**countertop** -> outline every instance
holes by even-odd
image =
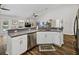
[[[59,32],[63,31],[63,28],[52,28],[48,29],[44,28],[39,28],[39,30],[37,31],[42,32],[47,32],[45,31],[50,32]]]
[[[35,29],[37,28],[25,28],[21,29],[14,29],[8,30],[8,35],[13,38],[14,37],[20,36],[23,35],[27,35],[27,34],[36,32],[39,31]]]
[[[16,29],[12,29],[8,30],[8,35],[12,37],[12,38],[15,37],[23,35],[26,35],[30,33],[43,32],[59,32],[63,31],[63,28],[52,28],[48,29],[44,28],[39,28],[38,31],[35,27],[33,28],[28,28]]]

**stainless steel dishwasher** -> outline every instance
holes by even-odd
[[[28,43],[27,41],[28,45],[28,49],[27,47],[28,50],[31,49],[37,45],[36,42],[36,33],[28,33]]]

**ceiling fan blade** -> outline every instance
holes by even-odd
[[[0,9],[4,10],[8,10],[9,12],[9,9],[4,8],[0,8]]]

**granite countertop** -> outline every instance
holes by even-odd
[[[16,29],[8,30],[8,35],[13,38],[14,37],[20,36],[23,35],[27,35],[27,34],[36,32],[38,31],[34,28],[24,28],[22,29]]]
[[[19,30],[25,30],[32,29],[36,29],[36,27],[23,27],[25,28],[20,28],[12,29],[6,30],[8,31]]]
[[[28,31],[23,31],[14,33],[10,33],[9,36],[14,37],[21,36],[22,35],[26,35],[30,33],[34,33],[38,30],[33,30],[35,31],[30,31],[26,32]]]
[[[43,28],[39,28],[39,30],[37,31],[42,32],[47,32],[45,31],[50,32],[62,32],[63,30],[63,28],[47,28],[49,29]]]
[[[41,28],[37,30],[36,28],[25,28],[21,29],[14,29],[8,30],[8,35],[12,37],[12,38],[15,37],[23,35],[26,35],[30,33],[43,32],[62,32],[63,30],[63,28],[51,28],[49,29],[45,28]]]

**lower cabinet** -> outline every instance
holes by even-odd
[[[61,32],[37,32],[37,44],[54,44],[60,46],[63,44],[63,33]]]
[[[20,38],[20,50],[21,54],[25,52],[26,50],[27,52],[27,35],[22,35],[24,36]]]
[[[50,34],[52,33],[48,32],[37,32],[37,44],[47,44],[48,43],[49,44],[54,42],[51,40],[51,35]]]
[[[21,36],[15,37],[11,39],[11,47],[10,54],[13,55],[18,55],[24,53],[27,49],[27,35],[23,35]]]
[[[62,45],[63,43],[64,45],[63,37],[63,33],[61,32],[57,32],[59,33],[52,33],[52,36],[53,44],[57,45],[61,47]]]

